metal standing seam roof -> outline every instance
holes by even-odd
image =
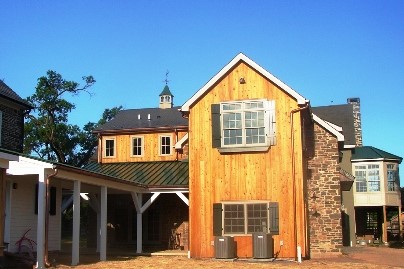
[[[365,146],[361,147],[358,147],[354,148],[351,159],[352,161],[367,160],[381,160],[379,159],[388,160],[395,160],[401,163],[402,159],[403,158],[393,154],[392,154],[374,147],[370,146]]]
[[[85,170],[96,173],[116,178],[151,187],[189,187],[189,167],[188,162],[182,161],[161,161],[159,162],[136,162],[114,163],[101,163],[93,162],[84,167]]]

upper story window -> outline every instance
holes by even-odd
[[[365,165],[356,165],[355,168],[355,176],[356,188],[356,192],[373,192],[380,191],[380,174],[379,165],[371,164],[367,164]]]
[[[116,139],[114,138],[105,138],[104,143],[104,157],[115,157],[116,145]]]
[[[214,204],[214,235],[225,235],[248,234],[256,232],[270,232],[273,234],[279,234],[279,214],[278,203],[246,201],[244,202],[227,202],[216,204]]]
[[[398,181],[398,172],[394,164],[387,164],[387,191],[397,191],[399,182]]]
[[[171,135],[161,135],[160,138],[160,155],[171,155],[172,145],[172,140]]]
[[[144,152],[144,140],[143,136],[132,136],[132,156],[134,156],[138,157],[143,156]]]
[[[243,100],[245,101],[224,102],[216,105],[212,105],[212,139],[213,147],[217,147],[221,151],[226,152],[249,151],[264,151],[268,149],[270,145],[275,145],[275,102],[266,100]]]

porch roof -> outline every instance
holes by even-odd
[[[116,178],[146,186],[150,188],[157,187],[183,187],[188,188],[189,182],[189,166],[187,161],[161,161],[159,162],[147,162],[101,163],[93,162],[84,167],[85,170],[104,175]]]

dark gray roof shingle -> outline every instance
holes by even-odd
[[[7,85],[3,82],[5,81],[0,80],[0,96],[4,97],[7,99],[11,100],[20,104],[28,108],[32,108],[32,107],[27,101],[22,98]]]
[[[155,108],[133,109],[120,111],[116,116],[116,117],[105,124],[99,127],[95,131],[95,133],[100,133],[108,131],[115,131],[126,130],[163,128],[188,127],[188,120],[184,118],[179,110],[180,107],[174,107],[165,109],[159,108]]]
[[[343,133],[345,140],[345,145],[356,145],[355,134],[354,122],[353,113],[353,104],[344,104],[342,105],[322,106],[316,107],[312,107],[312,112],[316,115],[322,119],[332,123],[339,126],[343,128]]]

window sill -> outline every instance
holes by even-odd
[[[253,147],[222,147],[218,148],[218,151],[221,153],[228,153],[247,152],[266,152],[269,150],[269,146],[257,146]]]

